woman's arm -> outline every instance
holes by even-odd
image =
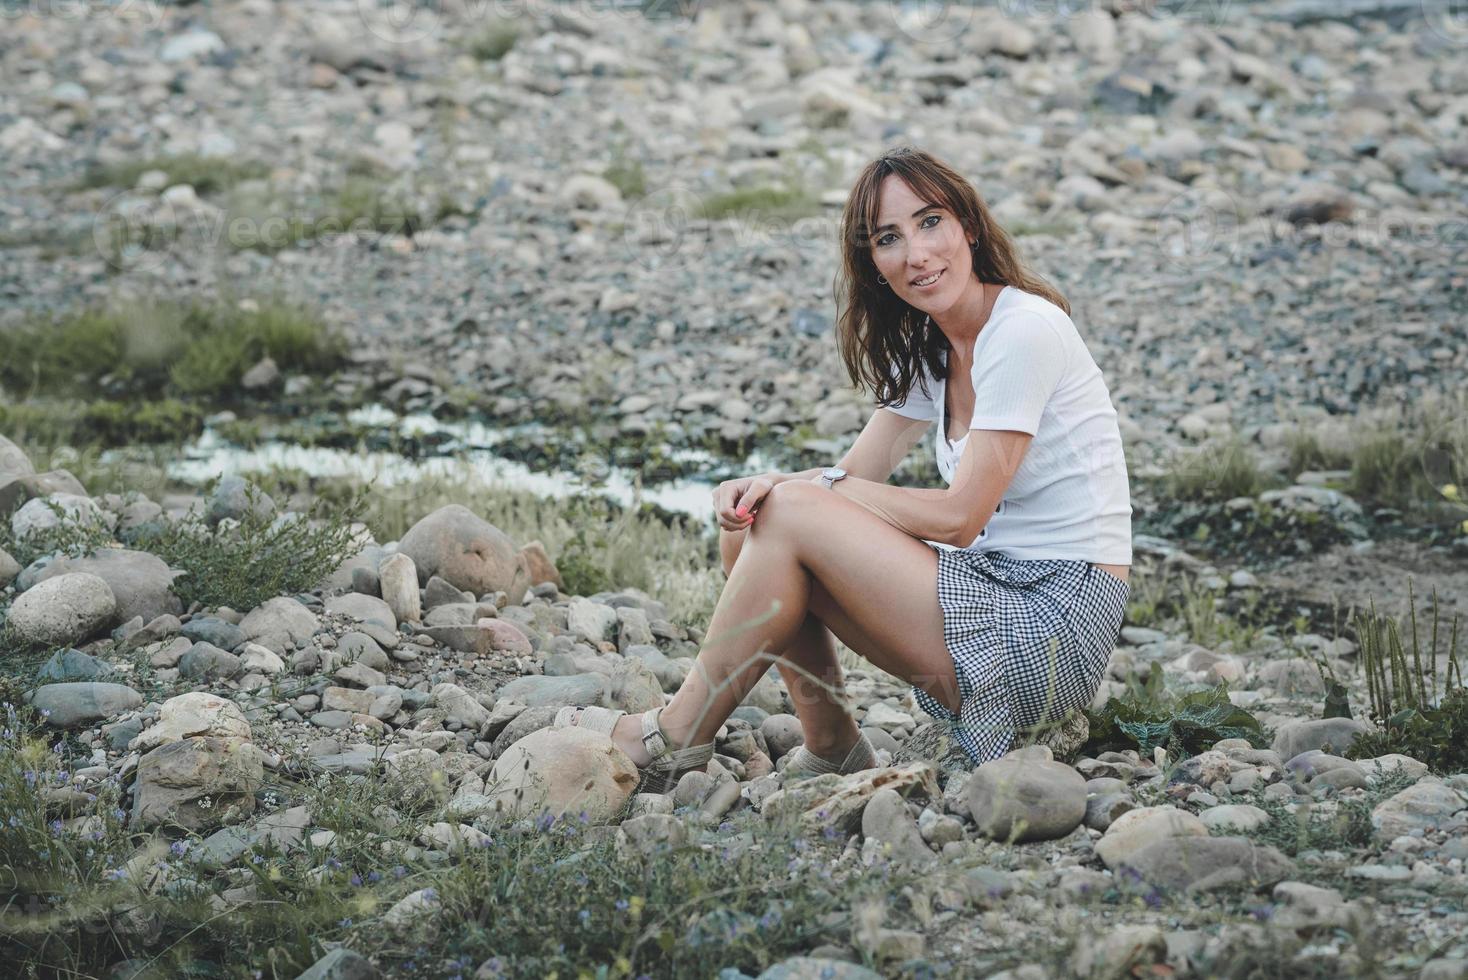
[[[969,547],[995,511],[1021,463],[1033,436],[1022,431],[971,429],[963,453],[955,468],[955,480],[948,488],[901,488],[855,476],[835,482],[832,491],[860,503],[889,523],[912,536],[961,548]]]
[[[882,408],[876,408],[851,447],[840,459],[832,464],[846,471],[849,479],[856,478],[881,484],[886,482],[911,449],[927,432],[930,422],[907,418]],[[825,467],[817,467],[793,473],[773,473],[761,474],[773,484],[792,480],[814,480]]]

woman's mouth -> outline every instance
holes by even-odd
[[[912,281],[911,285],[917,289],[923,290],[931,288],[937,283],[946,270],[940,270],[935,273],[930,274],[926,278],[922,278]]]

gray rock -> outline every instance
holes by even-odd
[[[205,516],[208,523],[214,525],[225,519],[240,521],[251,514],[261,518],[270,518],[276,513],[277,507],[273,499],[256,485],[236,474],[229,474],[221,479],[208,499]]]
[[[1271,887],[1296,872],[1293,862],[1276,848],[1259,845],[1240,837],[1184,837],[1157,840],[1136,851],[1122,861],[1119,867],[1133,869],[1150,883],[1172,890],[1199,892],[1230,885],[1242,884],[1257,890]]]
[[[1287,762],[1305,751],[1322,750],[1341,756],[1348,749],[1357,734],[1370,730],[1368,725],[1356,719],[1333,718],[1288,722],[1277,729],[1272,748]]]
[[[1020,842],[1053,839],[1066,836],[1078,826],[1086,815],[1086,782],[1073,768],[1060,763],[1007,757],[976,767],[967,783],[966,793],[971,814],[980,832],[993,839]]]
[[[12,534],[16,540],[22,541],[39,532],[65,527],[76,528],[103,528],[107,522],[107,517],[98,504],[86,496],[67,493],[55,493],[29,500],[11,515]]]
[[[547,677],[539,675],[524,676],[508,683],[497,692],[497,698],[513,701],[531,707],[604,705],[608,682],[607,675],[589,673],[563,677]]]
[[[205,870],[215,870],[225,867],[237,860],[253,847],[269,842],[284,851],[290,851],[299,845],[310,822],[310,817],[306,807],[298,806],[266,815],[251,825],[225,828],[215,832],[190,851],[190,859]]]
[[[206,642],[197,642],[178,660],[178,668],[181,676],[191,680],[206,681],[229,679],[239,674],[242,668],[241,658]]]
[[[36,473],[34,466],[25,453],[13,442],[0,434],[0,486],[24,476]]]
[[[1134,800],[1124,793],[1111,792],[1102,794],[1088,795],[1086,802],[1086,810],[1084,822],[1088,828],[1103,832],[1107,830],[1115,820],[1124,814],[1136,808]]]
[[[100,680],[113,676],[116,672],[112,664],[74,649],[68,649],[57,652],[41,667],[36,676],[36,680],[41,683],[55,683]]]
[[[1167,958],[1167,942],[1161,929],[1153,925],[1119,925],[1107,930],[1093,941],[1078,944],[1072,959],[1072,973],[1077,978],[1118,978],[1145,975],[1152,966],[1165,963]]]
[[[141,829],[171,824],[199,832],[236,821],[254,812],[256,791],[263,783],[262,753],[249,742],[211,737],[197,737],[164,744],[142,756],[137,765],[132,820],[133,828]]]
[[[863,837],[881,842],[890,851],[891,859],[897,864],[920,868],[933,866],[938,858],[928,847],[915,820],[908,811],[905,799],[893,789],[881,788],[874,793],[863,810],[861,826]]]
[[[390,630],[397,630],[398,621],[390,606],[383,599],[354,592],[349,592],[341,595],[331,597],[325,600],[325,611],[329,614],[346,616],[359,622],[374,622]]]
[[[0,591],[9,586],[21,572],[21,567],[10,554],[3,549],[0,549]]]
[[[109,584],[117,603],[117,618],[123,622],[139,616],[146,623],[165,615],[180,616],[183,611],[182,601],[171,591],[172,582],[184,572],[171,568],[159,558],[146,552],[115,548],[98,548],[88,556],[79,558],[59,557],[45,567],[37,577],[40,582],[66,573],[85,572],[97,575]]]
[[[297,977],[297,980],[377,980],[382,975],[371,962],[359,954],[347,948],[340,947],[328,953]]]
[[[184,636],[197,642],[209,643],[223,650],[232,652],[246,641],[241,627],[217,617],[196,617],[181,625],[179,632]]]
[[[842,960],[810,956],[796,956],[771,966],[760,974],[757,980],[880,980],[881,974],[859,964]]]
[[[1381,842],[1389,842],[1397,837],[1409,834],[1416,830],[1427,832],[1456,826],[1461,830],[1464,825],[1464,811],[1468,809],[1468,804],[1460,793],[1442,783],[1423,781],[1407,788],[1377,805],[1372,812],[1371,820],[1377,837]]]
[[[117,605],[111,589],[105,580],[91,573],[77,572],[56,576],[38,584],[20,595],[11,605],[8,623],[24,641],[41,646],[67,646],[79,644],[110,628],[115,621]]]
[[[29,693],[27,700],[37,711],[48,712],[45,723],[58,728],[74,728],[87,726],[110,719],[124,712],[141,706],[143,702],[140,694],[127,685],[103,682],[67,682],[44,685]]]
[[[683,821],[670,814],[648,813],[623,821],[617,831],[615,844],[618,855],[625,859],[654,856],[663,851],[684,846],[688,840],[687,828]]]
[[[423,608],[430,610],[442,605],[465,603],[473,603],[476,599],[475,595],[460,589],[450,584],[438,575],[428,577],[427,584],[423,590]]]
[[[20,476],[8,482],[0,481],[0,515],[10,515],[31,499],[42,498],[55,494],[63,494],[75,497],[87,497],[87,490],[70,472],[63,469]]]
[[[298,601],[289,597],[279,596],[268,600],[245,616],[239,624],[244,639],[257,642],[278,654],[286,656],[298,646],[305,645],[321,626],[315,614]]]
[[[1199,814],[1200,819],[1211,832],[1229,828],[1243,832],[1254,831],[1270,823],[1269,814],[1261,808],[1246,804],[1227,804],[1208,808]]]
[[[400,553],[386,557],[379,567],[380,590],[382,598],[394,618],[394,622],[419,622],[422,618],[422,610],[417,569],[409,556]]]

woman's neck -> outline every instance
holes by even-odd
[[[993,305],[1003,288],[1003,284],[984,283],[974,278],[961,298],[940,317],[934,315],[933,320],[948,341],[950,348],[959,354],[961,360],[966,360],[971,354],[978,337],[987,321]]]

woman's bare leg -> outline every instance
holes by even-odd
[[[775,658],[771,652],[789,649],[812,608],[813,583],[819,581],[841,615],[862,638],[864,649],[852,648],[882,669],[926,691],[951,710],[958,710],[959,694],[952,659],[946,648],[936,586],[937,557],[931,546],[896,529],[864,507],[812,482],[779,483],[764,499],[716,607],[696,665],[658,719],[675,748],[709,741]],[[613,738],[640,766],[649,760],[640,738],[640,717],[632,714],[618,721]],[[838,626],[837,633],[851,646],[851,639]]]
[[[859,729],[845,705],[843,677],[832,632],[816,612],[821,608],[830,608],[832,601],[819,582],[812,582],[811,608],[790,644],[784,649],[776,663],[802,726],[805,748],[824,758],[842,759],[859,737]],[[749,531],[720,531],[720,550],[726,576],[731,574]]]

